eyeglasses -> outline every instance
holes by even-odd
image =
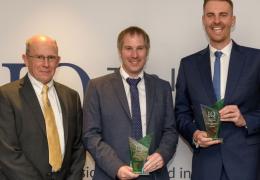
[[[59,56],[49,55],[50,56],[37,55],[33,55],[35,56],[29,55],[27,54],[28,57],[37,59],[37,60],[41,61],[45,61],[46,58],[49,62],[51,62],[59,59]]]

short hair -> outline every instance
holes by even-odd
[[[121,51],[123,46],[123,41],[124,37],[128,34],[132,36],[133,35],[141,35],[143,38],[145,43],[145,47],[147,50],[147,52],[149,52],[150,46],[150,39],[148,35],[144,30],[139,27],[135,26],[130,26],[119,33],[117,41],[117,47],[119,51]]]
[[[204,0],[203,7],[204,10],[206,5],[209,1],[224,1],[228,3],[231,7],[233,10],[233,4],[232,0]]]
[[[27,55],[30,54],[31,45],[31,41],[29,40],[27,40],[26,43],[26,53]]]

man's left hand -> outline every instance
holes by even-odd
[[[239,109],[237,105],[228,105],[226,106],[219,111],[221,120],[223,122],[233,122],[236,126],[241,127],[246,126],[246,122]]]
[[[144,165],[144,172],[152,172],[163,167],[164,163],[164,161],[162,157],[159,153],[156,152],[151,155],[147,157],[147,161]]]

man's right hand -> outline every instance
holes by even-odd
[[[204,131],[196,130],[193,135],[193,136],[194,141],[199,145],[197,146],[201,147],[205,148],[215,144],[219,144],[222,142],[219,140],[212,140],[212,138],[208,138],[207,133]]]
[[[140,175],[133,173],[133,169],[129,166],[121,166],[118,171],[117,176],[120,180],[125,180],[134,179],[138,177]]]

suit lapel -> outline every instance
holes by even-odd
[[[67,144],[68,134],[68,112],[69,112],[67,104],[69,104],[65,102],[67,98],[63,91],[63,89],[58,83],[54,82],[54,86],[57,93],[57,94],[61,108],[62,114],[63,125],[64,133],[65,145]]]
[[[46,136],[46,130],[44,117],[39,103],[38,99],[30,81],[28,77],[28,75],[27,75],[22,79],[20,84],[22,88],[21,89],[21,93],[23,96],[27,105],[30,107],[32,113],[33,119],[35,119],[38,123],[40,127],[40,128],[45,136]]]
[[[201,53],[201,57],[200,55],[198,62],[197,60],[197,66],[199,70],[201,79],[202,81],[203,86],[207,95],[209,99],[211,104],[215,103],[216,101],[216,97],[214,91],[212,80],[211,69],[210,61],[210,57],[209,48],[205,48]]]
[[[114,90],[116,96],[120,102],[123,108],[129,119],[130,121],[131,119],[131,117],[130,110],[126,96],[125,90],[124,87],[122,80],[122,78],[118,69],[114,74],[114,77],[112,79],[112,86]]]
[[[239,50],[239,46],[234,42],[233,41],[233,45],[230,57],[229,67],[228,72],[227,82],[225,96],[225,103],[228,103],[232,95],[236,88],[239,81],[240,75],[244,66],[245,60],[246,59],[245,55],[240,52]]]
[[[150,78],[152,77],[150,76],[145,73],[144,74],[145,85],[146,97],[146,110],[147,114],[146,117],[147,127],[146,125],[147,129],[147,133],[148,131],[149,124],[151,117],[152,119],[152,112],[154,111],[152,111],[154,103],[156,93],[155,95],[155,89],[156,89],[154,81]]]

